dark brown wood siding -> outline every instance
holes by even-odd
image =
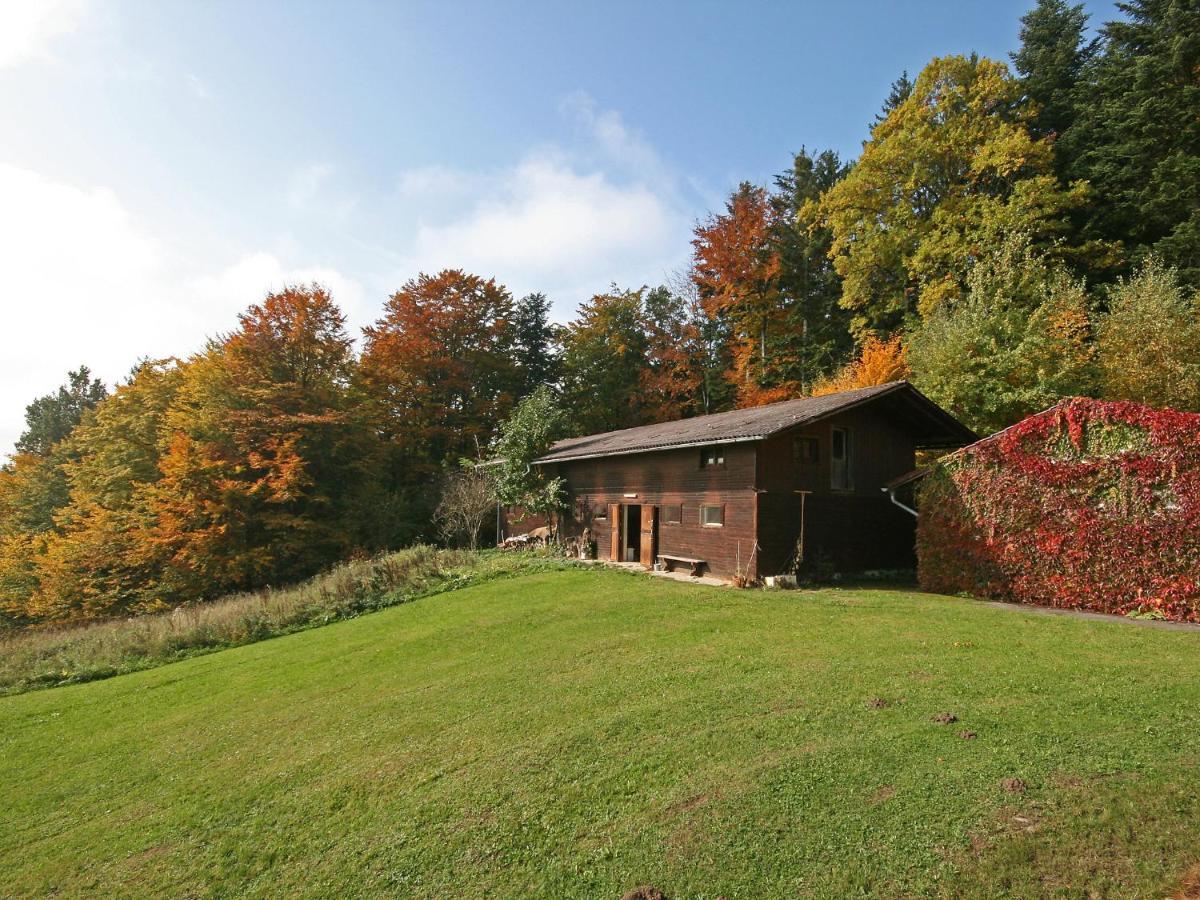
[[[753,576],[756,572],[755,537],[757,503],[755,491],[756,455],[753,443],[723,445],[724,464],[702,468],[700,447],[557,463],[558,472],[565,478],[572,512],[566,531],[575,535],[587,526],[603,557],[608,557],[613,525],[611,514],[600,520],[590,516],[586,512],[607,507],[611,504],[659,506],[658,524],[658,554],[667,553],[705,560],[711,573],[728,578],[740,570]],[[724,524],[718,527],[700,525],[700,506],[716,505],[724,507]],[[664,521],[662,506],[681,506],[681,521],[675,524]]]
[[[882,491],[883,484],[915,467],[915,446],[911,435],[867,408],[847,412],[809,428],[771,438],[758,445],[757,463],[760,575],[785,573],[796,551],[800,530],[801,498],[797,491],[809,491],[804,500],[804,554],[809,563],[823,555],[839,572],[886,568],[910,568],[915,565],[915,519],[892,504]],[[851,490],[835,490],[831,485],[831,450],[833,428],[848,428],[851,436]],[[802,436],[817,439],[817,458],[814,463],[794,460],[794,438]]]

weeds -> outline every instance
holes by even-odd
[[[266,589],[176,608],[172,612],[49,630],[24,631],[0,636],[0,694],[12,694],[38,688],[89,681],[165,664],[192,655],[250,643],[349,618],[434,594],[513,574],[570,566],[569,562],[545,552],[500,553],[489,551],[442,550],[425,545],[373,558],[345,563],[304,583],[284,589]]]

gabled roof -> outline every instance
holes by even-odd
[[[978,439],[975,434],[905,381],[897,382],[821,396],[783,401],[762,406],[631,428],[559,441],[536,463],[544,463],[646,452],[683,447],[757,441],[796,427],[805,426],[865,404],[882,403],[886,408],[886,413],[916,436],[918,445],[924,447],[957,447]]]

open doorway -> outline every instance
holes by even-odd
[[[641,505],[625,505],[621,508],[623,512],[622,531],[623,538],[622,555],[622,560],[626,562],[639,562],[641,558],[641,513],[642,509]]]

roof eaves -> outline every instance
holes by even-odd
[[[666,443],[606,451],[601,451],[576,455],[548,455],[537,459],[532,462],[538,465],[614,456],[621,456],[660,451],[683,449],[759,441],[765,439],[770,434],[757,434],[753,435],[738,436],[721,439],[708,438],[679,443]]]

